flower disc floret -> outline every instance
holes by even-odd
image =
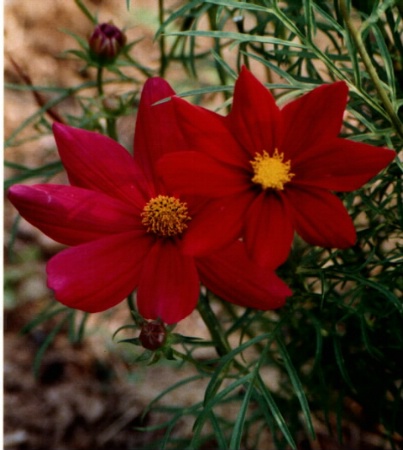
[[[257,153],[254,160],[250,161],[254,172],[252,180],[254,183],[259,184],[265,189],[271,188],[272,189],[283,190],[286,183],[290,181],[295,174],[291,173],[290,170],[291,166],[289,161],[284,162],[284,153],[279,153],[277,149],[276,149],[272,157],[264,150],[263,154]]]
[[[187,204],[174,197],[171,197],[163,195],[159,195],[156,197],[151,199],[146,205],[141,213],[142,219],[142,224],[147,228],[147,232],[151,232],[160,237],[172,237],[180,235],[184,232],[187,227],[187,224],[191,219],[188,213]]]

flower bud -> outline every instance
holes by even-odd
[[[92,55],[97,62],[113,62],[116,58],[126,43],[126,36],[122,31],[110,22],[111,23],[104,23],[97,25],[88,41]]]
[[[166,341],[167,333],[166,329],[163,323],[159,321],[150,321],[143,324],[140,332],[139,339],[143,347],[149,350],[156,350],[162,347]]]

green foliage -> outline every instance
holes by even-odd
[[[218,321],[209,304],[218,300],[209,296],[200,299],[199,312],[212,333],[212,341],[203,341],[175,334],[161,355],[195,367],[196,375],[181,380],[161,393],[149,406],[144,415],[150,410],[164,413],[167,421],[142,429],[149,432],[163,430],[165,434],[154,446],[159,449],[202,448],[236,449],[259,448],[268,432],[278,449],[297,448],[296,437],[302,434],[312,441],[315,437],[312,414],[334,431],[334,418],[340,426],[344,418],[360,421],[347,407],[352,400],[362,407],[367,421],[373,427],[381,424],[392,449],[397,447],[393,436],[403,435],[402,372],[403,351],[402,254],[403,233],[402,164],[397,161],[361,190],[342,196],[358,229],[358,240],[353,248],[341,251],[311,247],[296,239],[290,259],[278,272],[292,288],[294,295],[283,309],[274,314],[240,309],[224,304],[225,312]],[[6,84],[7,89],[52,95],[51,99],[39,105],[37,111],[22,122],[6,140],[6,148],[12,148],[51,132],[52,110],[58,105],[64,121],[77,127],[100,131],[117,139],[116,119],[134,112],[134,105],[143,82],[125,70],[135,67],[144,77],[168,74],[171,68],[184,80],[189,76],[195,79],[196,88],[178,93],[202,103],[204,94],[220,98],[224,107],[229,104],[233,83],[242,64],[265,70],[271,90],[281,105],[322,83],[334,80],[346,80],[350,90],[350,99],[343,133],[350,139],[401,151],[403,139],[403,47],[402,43],[403,21],[401,1],[384,1],[266,0],[261,1],[197,0],[178,2],[176,10],[165,8],[163,0],[159,4],[159,30],[155,30],[160,46],[160,65],[158,73],[132,57],[136,42],[129,44],[115,63],[105,67],[97,66],[91,59],[86,40],[71,33],[78,45],[64,56],[78,58],[86,69],[94,70],[93,79],[69,88]],[[67,325],[71,341],[76,342],[84,336],[86,315],[77,322],[76,313],[63,307],[54,307],[41,314],[26,327],[24,332],[48,320],[59,319],[34,360],[37,372],[43,354],[54,338]],[[14,172],[5,182],[5,187],[30,179],[48,180],[63,169],[59,161],[32,168],[8,160],[5,165]],[[182,405],[161,406],[160,400],[173,391],[185,391],[200,379],[206,382],[205,398],[187,408]],[[105,106],[104,86],[130,85],[114,110]],[[193,437],[180,439],[172,432],[185,415],[194,419]],[[199,347],[216,348],[217,357],[206,360],[197,357]],[[264,375],[268,369],[280,377],[278,389],[270,389]],[[63,110],[62,102],[73,98],[81,111],[72,115]],[[134,306],[129,304],[135,323],[121,327],[136,334],[139,326]],[[96,20],[83,1],[75,0],[79,9],[95,24]],[[139,361],[157,362],[156,355],[148,350],[137,357]],[[122,342],[139,345],[137,336]],[[127,9],[136,9],[135,2],[126,1]],[[27,138],[20,137],[28,128],[32,134]],[[206,82],[207,73],[217,82]]]

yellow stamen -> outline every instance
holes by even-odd
[[[159,195],[156,197],[151,199],[145,206],[141,214],[142,218],[142,224],[147,228],[147,232],[152,232],[161,237],[172,237],[181,234],[187,227],[187,222],[191,220],[191,218],[188,214],[187,204],[178,200],[177,198],[163,195]]]
[[[261,154],[257,153],[253,161],[250,161],[254,172],[254,175],[252,179],[253,182],[261,185],[264,189],[273,188],[271,189],[283,190],[286,183],[290,181],[295,174],[290,172],[290,161],[283,162],[284,157],[284,153],[279,153],[277,149],[276,149],[272,157],[265,151]]]

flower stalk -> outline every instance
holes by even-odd
[[[160,61],[161,61],[159,73],[162,78],[164,76],[167,65],[166,43],[164,34],[161,34],[160,38],[159,39],[160,57]],[[159,10],[159,24],[161,28],[164,22],[164,1],[162,0],[158,0]]]
[[[97,79],[96,77],[97,84],[97,88],[99,96],[101,97],[104,95],[103,84],[103,67],[101,64],[97,69]]]
[[[197,308],[200,314],[210,333],[216,349],[218,355],[222,357],[231,351],[231,348],[221,326],[220,322],[218,321],[217,317],[211,307],[208,296],[201,294],[199,300]]]
[[[369,55],[362,40],[360,31],[356,26],[350,14],[345,0],[340,0],[340,10],[349,32],[354,41],[355,44],[369,75],[371,78],[387,113],[398,134],[403,138],[403,125],[396,113],[388,96],[382,85],[381,81],[375,68],[372,63]]]
[[[106,132],[109,137],[117,141],[118,141],[118,138],[116,126],[116,119],[112,117],[108,117],[107,119],[106,117]],[[103,68],[104,68],[101,64],[97,69],[97,89],[99,97],[103,97],[104,95],[103,82]]]

